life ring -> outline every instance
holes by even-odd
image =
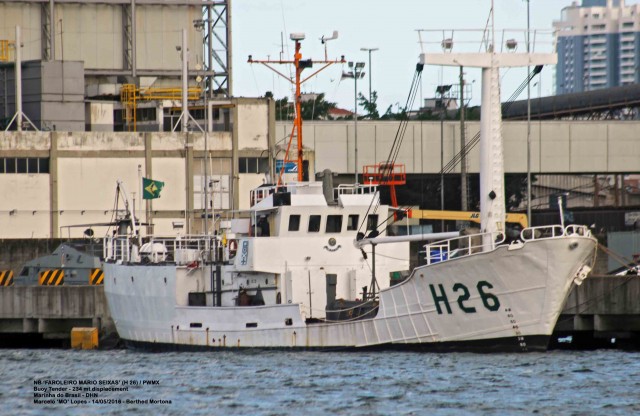
[[[229,250],[229,254],[230,258],[236,257],[235,256],[237,252],[238,244],[236,240],[229,240],[228,245]]]

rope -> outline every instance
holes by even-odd
[[[385,163],[390,166],[396,162],[408,124],[409,119],[407,113],[408,109],[413,107],[420,83],[423,65],[419,63],[416,67],[409,94],[403,110],[404,115],[399,126],[387,159]],[[383,177],[383,180],[388,180],[391,173],[389,169]]]
[[[356,321],[361,319],[366,316],[372,314],[374,311],[377,315],[378,307],[379,306],[376,306],[365,313],[358,316],[350,319],[340,320],[330,320],[325,318],[325,322],[331,323],[350,322]]]
[[[378,253],[376,253],[376,257],[381,257],[395,260],[402,261],[407,260],[404,258],[398,258],[391,256]]]
[[[467,156],[470,151],[479,143],[480,137],[480,131],[474,135],[474,136],[464,147],[461,151],[456,154],[443,168],[440,174],[448,174],[459,164],[463,157]],[[524,90],[528,84],[532,81],[534,77],[540,73],[543,67],[542,65],[537,65],[531,72],[523,83],[521,83],[504,105],[502,107],[502,112],[506,112],[513,104],[517,98]]]
[[[635,275],[627,276],[622,283],[614,287],[610,290],[594,298],[588,299],[574,306],[569,307],[564,309],[568,311],[576,310],[580,310],[582,306],[587,306],[608,296],[615,291],[631,282],[634,278],[638,277]],[[572,318],[568,318],[561,321],[562,322],[574,319]]]
[[[610,256],[615,260],[625,267],[626,267],[628,271],[634,271],[633,267],[630,267],[629,264],[633,264],[637,267],[638,263],[623,256],[598,243],[598,248],[600,249]]]
[[[608,296],[615,291],[626,285],[630,282],[635,278],[637,278],[637,275],[629,275],[624,278],[623,282],[617,285],[610,290],[594,298],[588,299],[574,306],[564,309],[569,311],[574,310],[580,310],[582,306],[587,306]],[[603,251],[607,254],[611,256],[617,261],[625,260],[626,262],[622,264],[630,270],[634,269],[628,266],[632,263],[637,265],[638,263],[631,261],[630,263],[625,257],[618,254],[606,247],[598,243],[597,247]],[[574,319],[572,317],[571,318],[567,318],[558,322],[563,322]]]
[[[114,200],[114,205],[109,223],[114,223],[116,218],[118,206],[119,196],[120,192],[119,185],[117,187],[116,194]],[[109,237],[110,235],[111,227],[113,226],[109,225],[106,230],[105,233],[105,237]]]
[[[419,89],[424,64],[417,64],[412,81],[409,92],[403,111],[403,115],[401,119],[388,156],[385,163],[388,166],[393,166],[397,159],[408,125],[409,120],[408,113],[408,109],[412,108]],[[373,200],[357,231],[360,233],[370,213],[373,205]],[[383,182],[388,180],[391,174],[391,168],[384,173],[382,177]],[[380,228],[383,224],[387,222],[389,218],[377,225],[376,230]],[[374,214],[380,205],[379,199],[373,210]]]
[[[378,308],[379,310],[379,305],[376,305],[370,309],[366,312],[360,315],[354,317],[350,319],[340,320],[333,320],[325,319],[325,322],[335,323],[342,322],[351,322],[362,319],[362,318],[375,312],[377,314]],[[356,309],[368,304],[374,302],[374,300],[370,300],[363,303],[353,307],[345,309],[331,310],[326,312],[343,312]]]

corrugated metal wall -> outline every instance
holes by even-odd
[[[54,23],[55,60],[66,60],[84,61],[86,69],[119,70],[124,68],[124,51],[125,45],[123,4],[67,3],[55,4]],[[136,60],[138,69],[167,70],[179,70],[181,66],[181,57],[175,46],[181,46],[181,32],[184,27],[188,32],[190,56],[190,65],[203,62],[202,43],[202,32],[193,28],[193,20],[202,18],[202,7],[191,5],[142,5],[136,4]],[[41,3],[27,2],[0,2],[0,39],[15,41],[15,26],[20,25],[22,30],[23,60],[42,60],[43,42],[43,17]]]

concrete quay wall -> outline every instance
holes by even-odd
[[[10,334],[14,337],[36,335],[42,340],[69,340],[72,327],[97,327],[103,340],[115,334],[115,328],[112,321],[102,286],[10,286],[0,288],[0,339]]]
[[[580,333],[598,338],[605,338],[634,339],[640,346],[640,276],[635,275],[631,276],[590,276],[582,285],[574,288],[570,294],[556,328],[556,332],[567,332]]]

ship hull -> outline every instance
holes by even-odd
[[[444,342],[409,344],[396,344],[392,343],[361,347],[254,347],[249,350],[261,350],[272,351],[290,350],[332,352],[377,351],[420,352],[436,353],[459,352],[486,353],[498,353],[521,352],[520,341],[516,336],[511,338],[504,338],[481,340],[474,340],[454,342]],[[125,346],[130,349],[152,352],[199,352],[215,350],[220,348],[211,346],[149,342],[129,340],[123,340]],[[540,336],[528,336],[523,338],[527,345],[527,352],[543,352],[547,350],[551,336],[544,335]]]
[[[189,271],[174,265],[105,264],[105,292],[119,336],[131,347],[153,350],[182,350],[245,348],[315,349],[324,350],[383,349],[429,351],[544,351],[575,278],[582,266],[592,264],[596,243],[593,238],[576,235],[558,238],[536,240],[512,246],[500,246],[493,250],[416,268],[408,279],[379,293],[379,305],[373,317],[349,321],[307,323],[300,304],[288,304],[242,307],[176,306],[176,276]]]

